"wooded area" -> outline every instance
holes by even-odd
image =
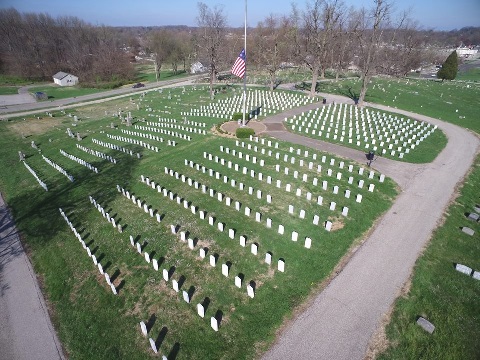
[[[160,27],[118,27],[92,26],[75,17],[65,17],[53,18],[47,14],[20,13],[14,9],[0,10],[0,73],[24,78],[48,80],[58,71],[69,72],[79,77],[81,85],[104,82],[113,84],[132,79],[134,74],[134,64],[137,54],[154,62],[157,80],[161,70],[167,66],[177,72],[179,67],[186,71],[194,62],[200,61],[208,73],[212,85],[221,71],[228,71],[243,46],[243,29],[228,27],[226,14],[221,6],[210,8],[203,3],[198,3],[197,27],[178,26]],[[305,10],[301,11],[293,5],[290,14],[266,16],[263,21],[248,29],[247,44],[247,55],[248,71],[259,70],[269,75],[271,90],[276,86],[276,75],[281,68],[298,67],[311,70],[311,95],[315,92],[317,80],[324,78],[327,69],[338,77],[350,70],[357,72],[366,85],[371,77],[380,74],[395,76],[404,76],[412,70],[428,64],[441,64],[448,54],[440,54],[438,49],[480,43],[480,28],[466,28],[458,31],[440,32],[424,30],[410,18],[407,12],[399,13],[394,11],[393,4],[390,0],[373,0],[371,8],[349,8],[340,0],[314,0],[306,2]],[[366,88],[361,91],[359,102],[363,100]]]

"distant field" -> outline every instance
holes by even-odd
[[[135,66],[136,73],[135,82],[155,82],[156,78],[154,70],[154,66],[149,64],[140,64]],[[160,70],[160,80],[170,80],[174,78],[184,77],[189,75],[188,72],[179,69],[176,74],[170,69]]]
[[[478,81],[480,81],[480,68],[473,68],[475,69],[471,69],[464,72],[459,72],[456,78],[456,80]]]
[[[18,94],[18,87],[6,86],[0,86],[0,95],[11,95]]]

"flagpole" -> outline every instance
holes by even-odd
[[[247,0],[245,0],[245,7],[244,28],[244,45],[245,57],[245,61],[246,63],[247,53]],[[246,107],[246,85],[247,71],[247,67],[245,63],[244,87],[243,106],[243,120],[242,127],[245,127]]]

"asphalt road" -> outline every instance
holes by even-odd
[[[398,113],[437,125],[444,131],[448,138],[447,146],[432,163],[419,165],[406,164],[383,158],[373,164],[373,168],[396,180],[401,185],[401,192],[393,205],[378,223],[373,231],[343,269],[322,292],[315,297],[305,311],[290,321],[271,349],[263,356],[263,360],[300,359],[356,360],[364,358],[371,338],[381,321],[383,315],[387,313],[412,271],[416,260],[427,243],[454,194],[455,188],[469,170],[479,149],[480,142],[478,137],[459,127],[432,118],[373,104],[365,105]],[[332,151],[332,145],[286,132],[273,130],[269,134],[278,138],[322,150]],[[358,160],[366,155],[361,152],[336,146],[342,156]],[[268,122],[280,122],[285,116],[267,119]],[[342,101],[341,97],[335,97],[335,101]]]
[[[65,109],[78,106],[88,105],[94,102],[108,101],[117,98],[129,96],[147,91],[154,91],[159,88],[163,88],[191,84],[193,80],[198,79],[198,75],[178,79],[146,84],[146,87],[135,89],[128,87],[118,89],[110,90],[103,92],[80,96],[73,98],[62,99],[50,101],[21,103],[13,104],[7,97],[17,97],[22,95],[6,95],[0,96],[0,119],[6,119],[10,117],[23,116],[29,114],[37,114],[43,111],[53,111],[61,108]],[[32,97],[28,94],[23,94],[23,96]]]

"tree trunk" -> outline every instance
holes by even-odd
[[[365,73],[362,80],[362,84],[360,94],[358,100],[358,104],[359,106],[363,106],[364,104],[364,100],[367,90],[369,81],[370,81],[371,76],[366,74]]]
[[[210,95],[212,100],[214,96],[213,86],[214,78],[215,69],[214,71],[213,65],[210,72]]]
[[[321,79],[325,79],[325,69],[322,65],[320,73],[320,77]]]
[[[273,92],[274,88],[275,77],[275,73],[274,72],[270,72],[270,92]]]
[[[309,95],[310,97],[314,97],[316,92],[316,88],[318,76],[318,67],[315,67],[312,71],[312,82],[310,91]]]

